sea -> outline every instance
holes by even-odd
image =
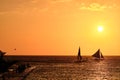
[[[35,66],[37,67],[26,76],[25,80],[120,80],[120,56],[106,56],[105,55],[104,60],[96,60],[90,56],[83,56],[83,60],[84,59],[88,61],[79,62],[75,62],[77,61],[77,57],[75,56],[8,56],[4,58],[7,60],[18,60],[25,63],[29,63],[31,66]]]

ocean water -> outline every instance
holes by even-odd
[[[100,61],[96,60],[93,59],[88,57],[88,61],[87,62],[83,62],[79,63],[74,62],[76,59],[75,55],[73,58],[72,56],[66,57],[65,56],[63,57],[51,56],[53,57],[47,57],[43,56],[45,57],[39,57],[35,58],[40,60],[36,62],[33,62],[35,60],[31,59],[33,60],[31,63],[29,60],[29,62],[32,66],[36,66],[36,70],[35,68],[25,79],[26,80],[120,80],[120,58],[119,56],[113,57],[105,57],[105,59]]]

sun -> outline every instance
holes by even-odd
[[[98,32],[102,32],[103,30],[103,26],[98,26]]]

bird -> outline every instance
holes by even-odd
[[[16,49],[17,48],[13,49],[16,50]]]

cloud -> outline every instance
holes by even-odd
[[[26,1],[22,0],[24,1],[18,0],[17,1],[15,0],[9,3],[4,1],[2,2],[4,3],[0,3],[1,4],[0,7],[1,11],[0,9],[0,15],[11,14],[20,14],[18,15],[22,14],[20,15],[32,14],[36,14],[40,12],[44,12],[48,10],[48,8],[49,4],[48,6],[49,1],[45,0],[30,0]]]
[[[61,3],[68,2],[72,2],[74,0],[52,0],[51,3]]]
[[[101,6],[100,4],[96,3],[92,3],[87,6],[86,5],[82,3],[80,7],[81,10],[85,10],[96,11],[101,11],[105,9],[107,7],[105,6]]]
[[[39,1],[37,0],[32,0],[29,2],[33,3],[37,3]]]
[[[80,8],[82,10],[97,11],[104,11],[106,9],[112,9],[117,8],[117,5],[116,4],[110,5],[103,5],[96,3],[92,3],[88,5],[84,4],[86,3],[81,3]]]
[[[107,9],[118,9],[119,6],[118,5],[114,3],[110,4],[105,3],[103,4],[99,2],[94,2],[96,3],[88,2],[90,1],[85,2],[81,0],[77,1],[79,0],[13,0],[9,2],[5,0],[6,1],[1,2],[0,0],[1,4],[0,2],[0,15],[7,14],[23,14],[21,15],[26,14],[38,14],[42,12],[44,13],[44,12],[48,13],[51,12],[49,13],[56,12],[61,13],[61,12],[65,13],[66,11],[66,13],[79,11],[80,10],[96,11],[103,11]]]

